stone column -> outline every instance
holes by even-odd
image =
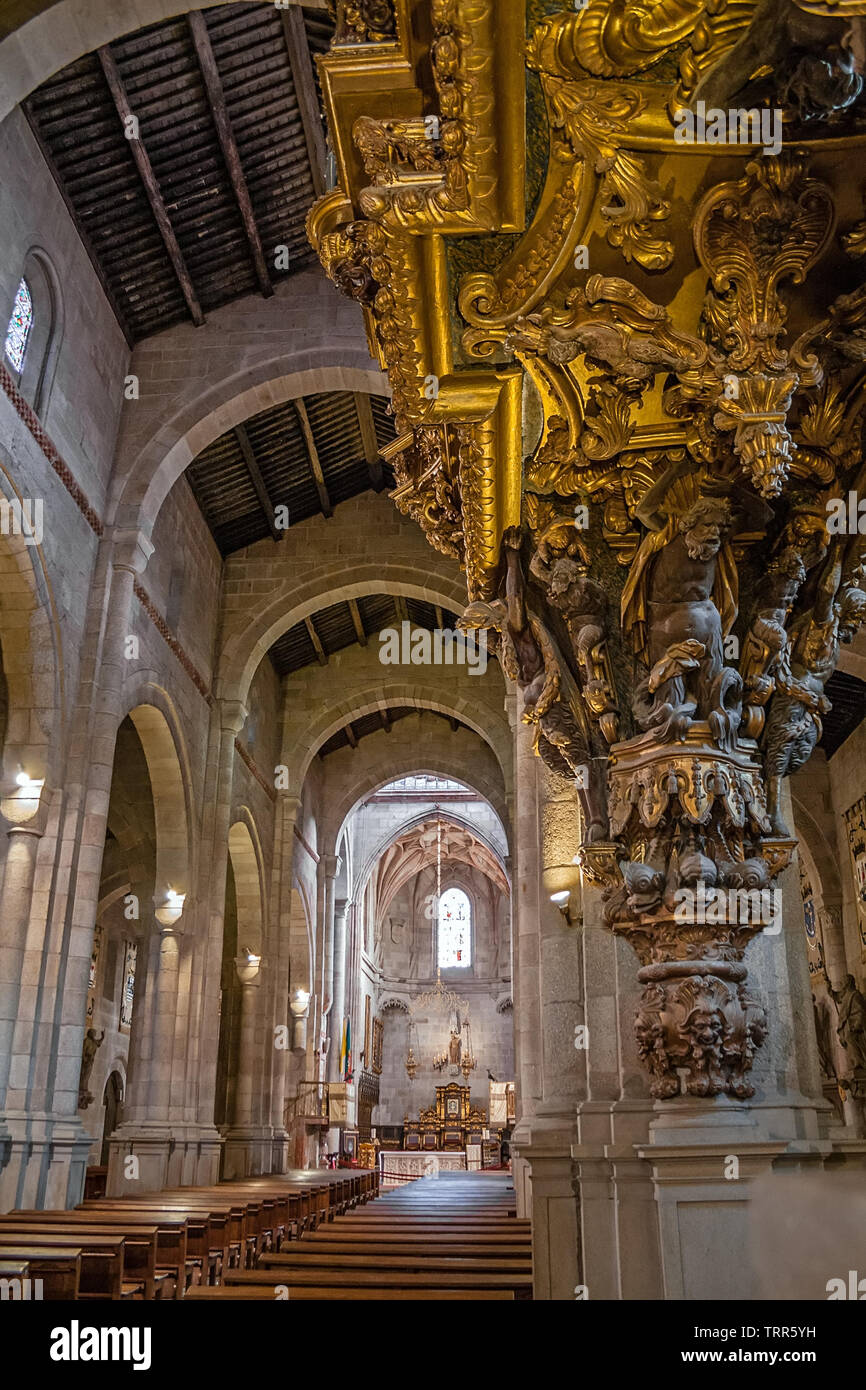
[[[515,731],[514,868],[512,883],[512,981],[514,1032],[516,1122],[512,1142],[512,1166],[519,1216],[531,1216],[531,1194],[528,1162],[521,1154],[523,1141],[529,1142],[530,1122],[542,1093],[540,1050],[541,1024],[539,1003],[538,930],[540,887],[538,868],[539,819],[537,795],[538,761],[533,753],[531,732],[517,720],[519,712],[513,692],[508,701],[510,722]]]
[[[540,1024],[534,1062],[542,1092],[533,1098],[533,1113],[521,1111],[515,1142],[521,1161],[527,1161],[530,1173],[535,1297],[550,1300],[574,1300],[579,1279],[578,1212],[573,1180],[572,1148],[576,1140],[575,1107],[585,1088],[584,1052],[576,1050],[577,1029],[584,1026],[579,936],[580,922],[579,871],[573,862],[580,843],[578,802],[572,783],[553,772],[527,748],[528,731],[524,725],[518,737],[518,816],[523,795],[521,779],[535,781],[535,838],[520,841],[520,856],[535,881],[533,921],[519,923],[521,961],[535,961],[521,980],[520,1009],[524,1015],[526,975],[534,979]],[[531,846],[540,844],[540,853],[531,854]],[[518,836],[529,827],[519,824]],[[534,925],[534,949],[529,943]],[[521,891],[527,881],[521,874]]]
[[[262,962],[245,956],[239,956],[235,963],[241,987],[238,1058],[238,1068],[235,1084],[232,1124],[225,1138],[223,1174],[226,1179],[263,1173],[270,1158],[270,1128],[265,1132],[259,1122],[260,1112],[256,1088],[261,1059],[262,1039],[259,1026],[259,1010],[261,998]]]
[[[218,701],[211,727],[205,795],[206,821],[202,837],[201,896],[202,907],[198,920],[198,930],[203,934],[196,944],[194,976],[199,982],[197,1007],[190,1011],[195,1034],[191,1071],[197,1085],[199,1144],[204,1146],[200,1173],[196,1181],[207,1182],[216,1180],[220,1139],[213,1125],[219,1032],[219,1020],[228,844],[236,751],[235,741],[247,718],[247,710],[239,700],[223,698]]]
[[[333,1004],[331,1012],[332,1026],[332,1043],[329,1055],[329,1064],[328,1077],[329,1081],[337,1081],[341,1079],[339,1071],[339,1048],[346,1008],[346,968],[347,922],[348,903],[346,899],[337,899],[334,904],[333,988]]]
[[[22,989],[22,968],[30,917],[36,856],[42,832],[41,827],[23,824],[12,826],[7,832],[9,839],[2,893],[2,921],[0,925],[0,1116],[3,1108],[15,1049],[14,1034],[20,1006]],[[22,1091],[26,1086],[26,1076],[12,1078],[12,1087]]]
[[[327,1029],[330,1039],[325,1072],[325,1080],[336,1081],[339,1073],[339,1058],[341,1039],[341,1022],[335,1018],[333,986],[335,914],[335,883],[340,864],[339,856],[334,855],[324,855],[319,865],[322,911],[320,993],[323,1034]],[[328,1152],[334,1152],[339,1144],[339,1130],[333,1127],[327,1134]]]
[[[171,1111],[177,1099],[173,1089],[173,1065],[176,1053],[176,1023],[181,942],[181,912],[175,908],[155,907],[155,924],[139,946],[140,958],[146,946],[147,959],[138,962],[130,1046],[130,1064],[123,1121],[110,1145],[107,1194],[121,1197],[137,1191],[155,1191],[169,1183],[174,1144]],[[142,966],[145,970],[144,980],[139,976]]]
[[[301,804],[300,796],[281,792],[277,805],[272,901],[276,906],[276,939],[271,948],[272,955],[276,952],[276,977],[274,987],[274,1063],[272,1074],[270,1105],[271,1124],[274,1132],[271,1172],[284,1172],[289,1163],[289,1137],[285,1128],[285,1112],[290,1050],[294,1047],[294,1025],[291,1015],[289,994],[291,983],[290,977],[292,878],[294,855],[294,831]]]

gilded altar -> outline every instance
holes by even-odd
[[[418,1120],[411,1120],[407,1114],[404,1118],[404,1149],[431,1151],[463,1151],[468,1144],[481,1144],[487,1124],[487,1114],[485,1109],[470,1105],[470,1087],[453,1082],[436,1088],[435,1105],[420,1110]]]

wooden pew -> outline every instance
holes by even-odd
[[[123,1294],[124,1264],[124,1237],[120,1235],[97,1235],[78,1230],[65,1232],[46,1228],[32,1233],[39,1246],[48,1249],[80,1249],[81,1254],[78,1298],[83,1299],[120,1299]],[[21,1245],[21,1232],[4,1230],[0,1219],[0,1259],[6,1251]]]
[[[264,1302],[317,1301],[514,1301],[514,1293],[508,1290],[466,1289],[427,1289],[320,1287],[294,1286],[289,1289],[289,1298],[276,1298],[272,1289],[265,1286],[222,1286],[215,1287],[201,1286],[186,1291],[185,1299],[196,1301],[260,1301]]]
[[[187,1228],[186,1281],[195,1283],[210,1276],[219,1277],[226,1255],[225,1233],[227,1216],[213,1211],[209,1204],[202,1205],[170,1199],[153,1198],[149,1201],[137,1198],[101,1199],[84,1202],[76,1209],[87,1213],[114,1215],[128,1211],[142,1212],[149,1215],[153,1222],[168,1213],[186,1218]]]
[[[21,1240],[8,1247],[4,1247],[4,1258],[14,1264],[25,1263],[33,1286],[36,1280],[42,1280],[42,1298],[46,1301],[65,1301],[78,1299],[79,1290],[81,1250],[75,1247],[44,1247],[36,1240],[29,1240],[23,1234]]]
[[[312,1269],[228,1271],[223,1287],[262,1286],[272,1288],[287,1287],[291,1299],[292,1289],[300,1287],[386,1289],[478,1290],[482,1289],[511,1291],[517,1297],[530,1298],[532,1289],[532,1276],[530,1272],[508,1273],[422,1271],[414,1274],[403,1271],[377,1270],[369,1266],[362,1269],[339,1269],[324,1267]]]
[[[185,1218],[167,1213],[152,1216],[149,1212],[129,1210],[105,1212],[72,1210],[56,1212],[44,1211],[13,1212],[1,1217],[4,1223],[14,1219],[19,1227],[26,1230],[36,1225],[53,1224],[92,1231],[96,1234],[115,1232],[126,1236],[126,1273],[130,1276],[130,1255],[144,1255],[144,1249],[152,1243],[154,1247],[154,1264],[145,1285],[144,1298],[153,1300],[158,1290],[162,1298],[183,1290],[186,1277],[187,1226]],[[131,1277],[138,1277],[138,1269]]]

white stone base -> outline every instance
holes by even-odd
[[[0,1212],[18,1208],[62,1209],[73,1206],[82,1200],[87,1162],[91,1139],[77,1118],[32,1114],[25,1117],[9,1112],[0,1122]]]

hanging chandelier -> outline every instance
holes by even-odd
[[[444,1015],[452,1012],[463,1013],[468,1009],[468,1001],[444,986],[441,980],[441,969],[437,967],[437,977],[435,986],[414,996],[409,1002],[410,1015],[420,1012],[430,1012]],[[441,899],[441,819],[437,813],[436,889],[434,918],[438,923],[438,912]]]

